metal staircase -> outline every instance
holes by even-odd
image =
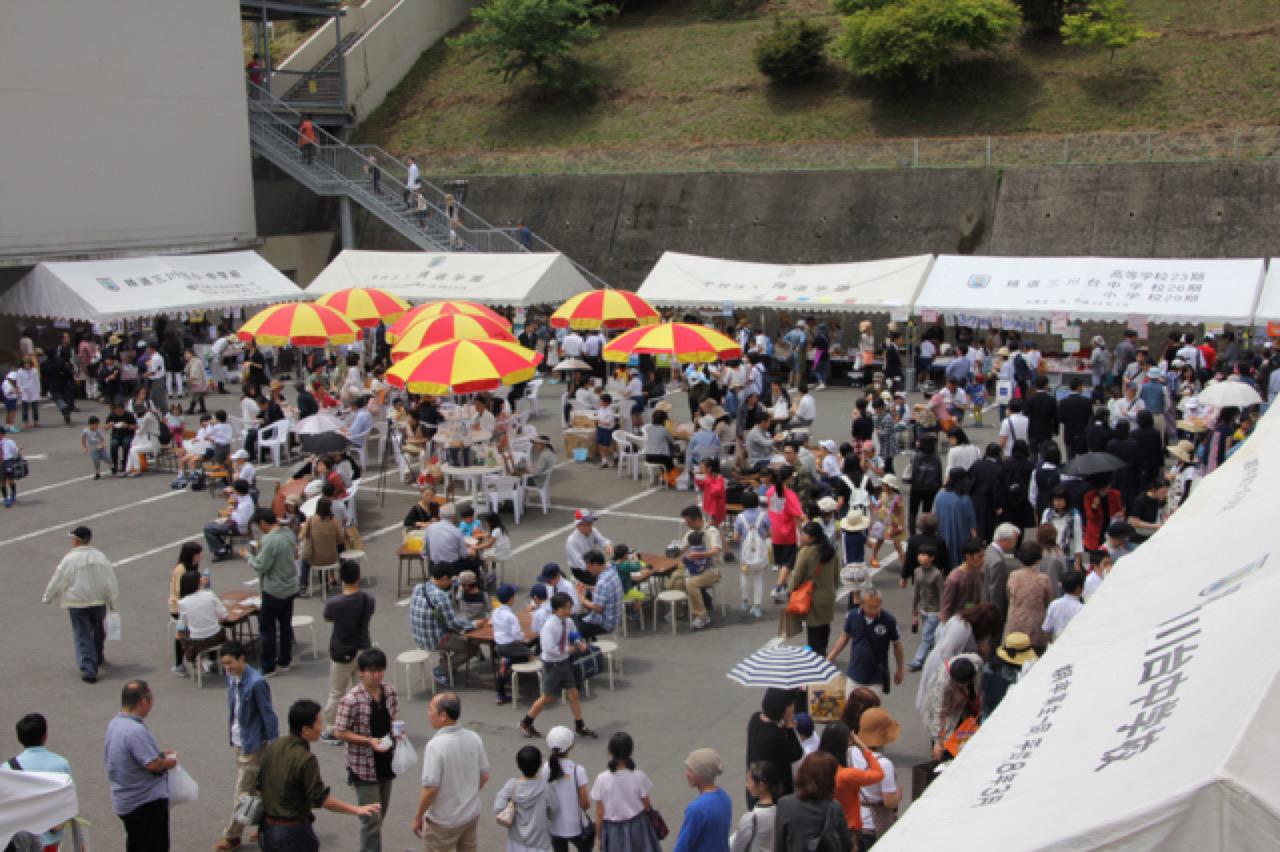
[[[360,205],[419,248],[431,252],[468,251],[491,253],[557,252],[556,248],[532,233],[527,235],[528,247],[522,243],[516,228],[496,228],[469,210],[447,200],[445,191],[423,179],[419,185],[427,204],[425,212],[408,208],[407,166],[377,146],[351,146],[316,126],[317,151],[309,164],[298,143],[298,129],[304,115],[262,88],[250,85],[249,122],[251,149],[317,195],[344,197]],[[568,258],[595,288],[609,286],[595,274]],[[373,184],[370,156],[375,156],[382,176],[377,192]]]

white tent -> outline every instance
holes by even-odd
[[[0,847],[8,843],[15,832],[24,831],[37,834],[76,816],[79,810],[75,786],[70,776],[60,773],[31,772],[0,769]]]
[[[522,306],[559,303],[592,287],[563,255],[556,253],[438,253],[343,250],[311,284],[307,292],[316,295],[352,287],[378,287],[415,303],[435,300],[464,299],[490,304]]]
[[[1280,657],[1267,651],[1280,595],[1280,558],[1274,508],[1280,498],[1280,413],[1271,411],[1245,445],[1226,464],[1195,487],[1188,502],[1147,544],[1119,561],[1094,598],[1021,683],[1017,684],[957,759],[876,846],[877,852],[949,848],[1023,852],[1105,849],[1111,852],[1280,850]]]
[[[1151,321],[1187,323],[1215,322],[1249,324],[1265,268],[1263,259],[1135,259],[1088,257],[1002,257],[939,255],[914,305],[916,312],[933,311],[970,316],[1048,317],[1058,312],[1070,318],[1124,321],[1130,316],[1144,317]]]
[[[0,314],[99,322],[167,314],[182,315],[197,311],[270,304],[299,298],[303,291],[254,251],[178,256],[154,256],[86,261],[41,263],[0,297]]]
[[[1262,324],[1280,322],[1280,258],[1273,258],[1269,261],[1267,275],[1261,290],[1255,315],[1255,323]]]
[[[926,255],[860,262],[807,265],[782,265],[726,260],[665,251],[637,292],[652,304],[678,306],[786,307],[817,311],[870,312],[906,311],[914,300],[931,266],[932,256]]]

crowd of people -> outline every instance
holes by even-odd
[[[411,594],[406,614],[414,644],[436,656],[431,676],[446,690],[432,699],[414,831],[430,850],[473,849],[490,767],[481,737],[463,727],[454,676],[488,645],[497,704],[511,703],[511,672],[520,663],[541,662],[541,692],[516,727],[530,741],[491,803],[511,850],[657,850],[670,830],[649,799],[654,784],[638,767],[633,736],[618,731],[608,739],[609,764],[593,783],[570,755],[577,740],[595,738],[579,698],[597,640],[614,635],[661,591],[685,591],[695,631],[710,627],[726,561],[739,563],[741,611],[754,620],[776,605],[784,632],[842,668],[846,696],[840,720],[816,731],[803,691],[769,689],[747,725],[746,812],[735,824],[721,756],[709,748],[691,751],[683,769],[695,796],[674,834],[676,850],[866,850],[893,824],[902,795],[896,767],[883,751],[899,737],[900,723],[881,707],[882,696],[916,676],[915,708],[936,762],[953,759],[1050,643],[1059,639],[1119,562],[1159,530],[1199,481],[1245,442],[1259,413],[1202,405],[1196,395],[1211,380],[1252,384],[1268,402],[1280,391],[1280,357],[1178,335],[1155,356],[1129,330],[1113,351],[1094,339],[1089,392],[1080,376],[1055,393],[1033,343],[1005,337],[956,345],[936,385],[912,406],[903,383],[903,341],[895,329],[878,342],[864,323],[853,359],[860,383],[845,439],[818,438],[816,391],[828,384],[839,330],[808,320],[775,338],[744,323],[734,330],[747,354],[740,362],[670,372],[644,358],[615,379],[623,387],[615,407],[594,335],[554,334],[533,321],[524,330],[531,344],[560,358],[582,358],[592,369],[567,385],[566,399],[598,413],[602,465],[617,455],[612,416],[640,428],[645,461],[669,471],[669,484],[693,490],[671,566],[661,572],[606,536],[591,509],[577,511],[562,562],[544,565],[524,602],[497,570],[512,554],[501,516],[438,496],[427,464],[403,526],[431,568]],[[357,521],[343,500],[358,481],[375,407],[408,455],[426,455],[443,418],[439,399],[392,394],[382,379],[383,343],[337,355],[235,344],[226,328],[211,330],[210,361],[196,356],[186,325],[146,340],[64,338],[50,356],[33,347],[12,388],[28,429],[38,426],[39,380],[33,401],[25,389],[51,358],[67,368],[49,388],[69,422],[77,395],[109,404],[105,424],[92,415],[79,438],[96,474],[139,475],[156,446],[175,444],[179,489],[199,483],[209,464],[225,465],[226,511],[179,551],[167,601],[174,628],[172,672],[186,677],[215,653],[227,679],[228,736],[236,775],[232,814],[214,849],[237,849],[253,826],[270,850],[318,849],[310,812],[320,808],[360,817],[360,849],[379,850],[394,781],[410,759],[397,689],[384,681],[388,660],[370,639],[377,601],[361,588]],[[133,849],[167,849],[175,751],[163,749],[145,727],[156,697],[146,681],[127,682],[105,740],[113,805]],[[106,634],[120,594],[111,564],[81,525],[43,596],[68,610],[81,680],[98,682]],[[326,409],[343,415],[348,450],[309,456],[289,475],[311,480],[307,491],[274,507],[260,499],[254,462],[254,437],[282,418],[306,418]],[[322,618],[331,625],[327,700],[295,702],[280,726],[268,681],[291,670],[293,603],[312,579],[311,566],[338,566]],[[224,627],[227,612],[201,559],[212,562],[243,557],[259,579],[258,667]],[[332,795],[308,746],[319,741],[344,748],[355,805]],[[500,443],[524,396],[523,389],[477,399],[474,417]],[[909,614],[886,609],[877,575],[894,562],[900,586],[911,587],[910,630],[922,639],[909,661],[903,638]],[[67,765],[45,749],[45,720],[26,716],[18,725],[21,767]],[[224,409],[207,412],[205,397],[242,375],[240,450]],[[540,433],[510,472],[545,478],[557,462],[550,438]],[[563,695],[574,722],[541,733],[535,724]],[[996,408],[996,440],[977,447],[965,432]],[[1070,463],[1103,452],[1121,462],[1115,469],[1074,474]],[[20,456],[12,438],[3,435],[6,506],[17,497],[10,462]],[[681,432],[667,395],[686,388],[692,429]],[[937,345],[914,352],[922,378],[943,357]],[[297,374],[292,402],[276,372]],[[193,438],[184,433],[198,406],[202,418]],[[309,496],[317,501],[308,518],[299,509]],[[490,627],[492,643],[468,635]],[[990,385],[1008,381],[1007,399]]]

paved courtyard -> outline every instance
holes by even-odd
[[[120,686],[131,677],[151,682],[157,701],[148,723],[163,746],[173,749],[200,785],[200,802],[174,811],[174,850],[209,849],[229,814],[234,769],[227,741],[225,686],[214,676],[203,687],[171,675],[171,631],[167,608],[168,579],[181,543],[196,537],[222,504],[204,493],[170,491],[166,474],[96,481],[79,445],[79,432],[89,413],[105,414],[99,404],[83,404],[73,427],[64,427],[50,405],[45,406],[46,427],[15,436],[33,468],[14,508],[0,511],[0,564],[6,592],[0,600],[0,622],[9,652],[0,657],[0,719],[7,731],[23,712],[40,711],[50,719],[50,748],[71,760],[84,816],[91,822],[95,849],[123,848],[122,826],[112,813],[102,759],[103,731],[118,707]],[[601,740],[580,743],[573,756],[594,776],[608,761],[604,743],[612,732],[626,729],[637,741],[637,762],[657,784],[653,801],[676,830],[691,793],[683,781],[682,760],[693,747],[718,748],[730,769],[722,780],[741,810],[746,721],[762,695],[725,679],[726,671],[775,636],[777,608],[769,606],[764,621],[754,622],[738,609],[736,563],[725,566],[729,611],[708,630],[671,636],[669,624],[622,640],[624,674],[611,692],[604,677],[596,680],[583,710]],[[565,462],[553,473],[553,509],[545,514],[536,508],[510,527],[515,554],[506,574],[524,593],[544,562],[562,562],[573,510],[581,505],[601,511],[598,528],[614,542],[645,550],[660,549],[676,535],[678,512],[697,495],[657,490],[589,464]],[[121,587],[123,640],[107,644],[108,666],[99,684],[83,684],[77,675],[67,615],[39,600],[58,560],[70,545],[69,530],[82,523],[92,527],[95,543],[115,564]],[[387,481],[384,505],[372,486],[360,493],[359,518],[366,545],[365,573],[379,602],[372,633],[390,658],[412,647],[406,599],[396,602],[395,584],[401,521],[415,494],[391,477]],[[526,743],[515,726],[528,702],[497,708],[486,666],[462,692],[463,722],[483,736],[494,769],[486,806],[504,779],[515,772],[514,753]],[[311,636],[302,630],[293,669],[269,682],[283,728],[289,703],[303,697],[325,700],[328,628],[320,619],[322,600],[299,599],[294,613],[316,616],[319,658],[312,658]],[[887,750],[909,786],[909,767],[927,757],[927,744],[913,706],[917,674],[885,702],[902,724],[903,737]],[[419,789],[417,771],[397,782],[383,840],[386,850],[421,848],[409,828]],[[816,438],[847,439],[854,392],[835,388],[819,392]],[[877,578],[888,608],[902,622],[908,659],[920,639],[909,632],[909,592],[898,590],[895,561]],[[352,848],[358,835],[357,820],[321,811],[315,825],[326,848]],[[354,801],[346,782],[341,749],[317,745],[322,772],[338,797]],[[418,752],[432,733],[425,716],[427,693],[419,691],[401,709]],[[253,575],[245,562],[237,560],[212,566],[214,590],[249,588]],[[537,426],[560,444],[554,402],[561,388],[547,385]],[[488,815],[481,819],[481,849],[502,849],[502,832]],[[537,722],[543,732],[570,719],[567,708],[549,709]],[[285,471],[267,466],[258,472],[265,498]],[[969,431],[975,444],[992,439],[990,427]],[[672,398],[681,419],[688,418],[683,396]],[[213,407],[235,408],[232,397],[218,397]],[[393,673],[404,693],[404,672]]]

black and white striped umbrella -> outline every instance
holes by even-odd
[[[828,683],[838,672],[837,668],[821,656],[805,648],[787,645],[781,645],[757,651],[737,665],[726,676],[743,686],[768,687],[788,689],[800,688],[810,684]]]

